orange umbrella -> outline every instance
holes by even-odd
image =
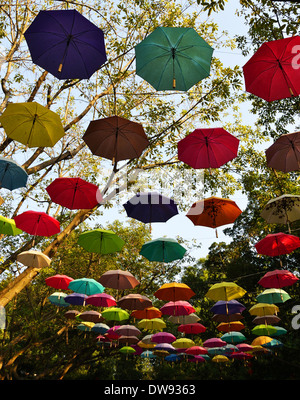
[[[217,327],[218,330],[222,332],[226,332],[239,331],[243,330],[245,327],[245,325],[239,321],[232,321],[234,322],[224,323],[220,323]]]
[[[193,223],[195,225],[199,225],[214,228],[216,229],[217,227],[233,223],[236,219],[242,212],[233,200],[216,197],[212,195],[212,197],[195,202],[190,209],[186,215]],[[217,230],[216,231],[216,237],[218,237]]]
[[[160,318],[162,314],[162,313],[158,308],[154,307],[148,307],[142,310],[136,310],[131,313],[131,316],[137,319],[147,319]]]
[[[162,285],[154,294],[154,296],[161,300],[168,301],[189,300],[191,297],[195,295],[195,294],[191,288],[187,285],[183,283],[171,282],[173,283],[167,283]]]

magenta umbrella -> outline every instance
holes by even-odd
[[[172,334],[168,332],[159,332],[154,334],[153,334],[151,338],[151,341],[155,343],[171,343],[175,341],[176,339],[176,337]]]
[[[224,341],[219,338],[209,338],[211,339],[207,339],[203,344],[203,347],[209,348],[218,347],[222,347],[227,345],[227,342]]]
[[[170,301],[160,308],[160,311],[165,315],[170,315],[174,316],[183,315],[188,315],[196,311],[195,310],[194,308],[189,302],[185,301]]]
[[[98,294],[90,295],[86,300],[86,304],[90,304],[97,307],[111,307],[116,305],[117,304],[116,301],[113,296],[110,295],[106,293],[96,293]]]

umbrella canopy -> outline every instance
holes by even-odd
[[[195,169],[208,168],[218,168],[236,157],[238,152],[239,140],[224,129],[222,128],[207,128],[203,129],[197,129],[183,139],[178,142],[178,159],[189,165]]]
[[[236,331],[236,332],[244,329],[245,327],[245,325],[239,321],[232,321],[234,322],[223,323],[225,322],[220,323],[217,327],[218,330],[222,332],[229,332]]]
[[[265,151],[267,163],[269,167],[286,173],[299,170],[300,166],[300,132],[294,132],[296,133],[283,134]]]
[[[97,194],[98,186],[88,182],[78,177],[74,178],[64,177],[56,178],[46,189],[52,201],[62,206],[72,210],[79,209],[91,209],[95,207],[98,203],[98,198],[99,194]]]
[[[174,346],[173,347],[171,343],[165,343],[161,342],[163,343],[158,343],[155,347],[154,351],[163,350],[170,352],[175,352],[176,350]]]
[[[221,198],[213,196],[206,199],[201,200],[194,203],[186,215],[193,223],[195,225],[205,226],[207,227],[216,228],[220,226],[229,224],[233,223],[236,219],[242,212],[233,200]],[[217,230],[216,233],[217,236]]]
[[[22,230],[18,229],[16,226],[14,219],[7,218],[3,216],[0,215],[0,233],[2,234],[14,236],[22,233]]]
[[[69,276],[60,274],[56,274],[56,275],[46,278],[45,281],[46,285],[47,285],[54,288],[63,290],[67,290],[70,282],[74,279],[70,277]]]
[[[124,309],[133,310],[142,310],[148,307],[152,306],[152,301],[147,297],[140,294],[133,293],[135,294],[131,294],[124,296],[120,299],[117,301],[118,306]]]
[[[85,302],[88,296],[86,294],[78,293],[71,293],[65,297],[65,301],[70,304],[75,305],[85,305]]]
[[[217,314],[213,315],[212,320],[216,322],[227,323],[238,321],[239,321],[244,318],[241,313],[234,313],[230,314]]]
[[[124,240],[120,238],[113,232],[109,230],[95,229],[84,232],[80,234],[78,240],[78,244],[86,250],[90,252],[94,252],[102,254],[108,254],[116,252],[121,250],[125,244]]]
[[[241,332],[231,331],[233,332],[228,332],[221,336],[221,340],[226,341],[224,342],[234,344],[238,343],[241,343],[246,340],[246,338]]]
[[[131,289],[135,288],[140,283],[129,271],[121,270],[109,270],[102,274],[100,278],[99,277],[99,282],[106,287],[120,290]]]
[[[262,324],[255,326],[251,331],[251,333],[257,336],[264,336],[262,335],[272,336],[277,333],[277,329],[273,326],[271,325]]]
[[[177,348],[178,349],[185,349],[189,348],[193,346],[195,346],[195,344],[193,340],[186,338],[179,338],[172,343],[173,347]]]
[[[123,205],[126,211],[128,217],[130,217],[140,221],[144,223],[163,222],[167,221],[175,215],[178,214],[177,206],[173,200],[156,192],[142,192],[138,193],[129,200]]]
[[[291,298],[287,292],[282,289],[271,288],[265,290],[256,297],[257,301],[261,303],[266,303],[270,304],[283,303]]]
[[[253,323],[257,325],[264,324],[271,324],[278,323],[281,319],[276,315],[266,315],[262,316],[257,316],[253,319]]]
[[[72,10],[41,10],[24,34],[33,62],[48,71],[58,79],[89,79],[107,60],[104,41],[104,35],[101,29],[100,29],[74,9]]]
[[[104,320],[103,319],[100,313],[96,311],[92,310],[88,311],[85,311],[77,315],[76,318],[77,319],[84,321],[93,322],[96,324],[97,323],[99,323]]]
[[[24,169],[18,164],[13,160],[2,157],[0,157],[0,188],[5,188],[12,191],[13,190],[22,187],[26,187],[27,182],[28,178],[28,175]]]
[[[120,308],[116,307],[111,307],[102,311],[102,315],[106,320],[117,321],[123,321],[129,319],[130,315],[124,310]]]
[[[73,280],[70,282],[68,287],[69,289],[74,291],[75,292],[84,294],[88,296],[99,293],[102,293],[104,290],[104,288],[101,283],[100,283],[93,279],[89,278],[80,278],[82,279],[77,279]]]
[[[239,351],[244,352],[251,352],[253,349],[254,348],[250,345],[246,343],[238,343],[240,344],[236,344],[236,348],[237,347]]]
[[[131,316],[138,319],[147,319],[160,318],[162,315],[162,313],[158,308],[154,307],[148,307],[142,310],[136,310],[131,313]]]
[[[290,253],[296,249],[300,247],[300,238],[296,236],[283,233],[279,232],[274,234],[269,234],[264,238],[254,245],[258,253],[264,255],[272,256],[272,257]]]
[[[18,228],[32,235],[37,236],[46,236],[48,237],[56,234],[60,232],[60,223],[55,219],[49,215],[44,212],[32,211],[26,211],[14,217],[15,222],[17,227]]]
[[[289,271],[285,270],[274,270],[266,273],[258,282],[258,284],[266,288],[276,288],[278,289],[283,287],[290,286],[297,282],[299,279],[294,274]]]
[[[109,329],[105,334],[106,337],[111,340],[117,340],[120,336],[121,335],[116,332],[116,330],[122,325],[115,325]]]
[[[297,71],[293,63],[295,56],[294,47],[300,45],[300,36],[293,36],[293,37],[266,42],[262,45],[243,67],[246,91],[251,93],[269,102],[286,98],[298,96],[300,93],[300,85],[297,76]]]
[[[233,282],[223,282],[212,285],[208,291],[205,296],[211,299],[212,300],[222,300],[227,301],[242,297],[246,292],[245,290]]]
[[[35,268],[42,268],[49,267],[51,262],[51,259],[46,255],[39,251],[33,250],[28,250],[30,251],[25,251],[18,254],[17,259],[17,261],[21,262],[24,265]]]
[[[99,293],[91,295],[86,299],[86,304],[89,304],[98,307],[111,307],[117,305],[116,301],[113,296],[110,295],[106,293]]]
[[[147,330],[163,330],[166,326],[166,324],[162,319],[158,318],[153,318],[151,319],[142,319],[142,320],[138,322],[138,327]]]
[[[249,309],[249,312],[251,315],[262,316],[270,314],[274,314],[278,312],[279,312],[279,308],[275,305],[273,304],[261,303],[257,303]]]
[[[213,306],[213,307],[209,310],[215,314],[227,314],[225,315],[231,314],[240,313],[244,311],[246,309],[245,306],[236,300],[231,300],[227,301],[219,300]]]
[[[136,73],[152,85],[157,90],[179,90],[186,91],[210,74],[210,67],[213,48],[204,41],[193,28],[171,27],[158,27],[140,43],[135,47],[136,61]]]
[[[262,335],[260,336],[259,336],[252,341],[251,346],[260,346],[270,342],[273,340],[271,337],[263,335]]]
[[[194,291],[187,285],[183,283],[171,282],[172,283],[167,283],[162,285],[155,293],[154,291],[154,296],[161,300],[167,301],[171,301],[175,302],[177,301],[184,300],[182,301],[188,300],[193,296],[195,295]]]
[[[48,298],[51,303],[51,304],[62,307],[68,307],[69,305],[69,304],[66,300],[67,294],[65,293],[59,292],[55,292],[48,297]]]
[[[300,195],[285,194],[278,197],[270,200],[265,206],[260,215],[269,223],[288,224],[292,222],[300,219]]]
[[[215,355],[212,359],[212,361],[217,363],[221,363],[225,362],[225,363],[229,361],[229,358],[227,356],[223,355]]]
[[[171,343],[175,341],[176,339],[176,338],[172,333],[166,332],[160,332],[153,334],[151,337],[151,341],[155,343]]]
[[[131,344],[136,344],[140,341],[139,340],[136,336],[132,335],[127,335],[129,336],[123,335],[121,335],[118,339],[118,341],[121,345],[121,343],[125,343],[126,345]]]
[[[35,102],[28,102],[24,103],[9,103],[1,116],[0,121],[5,131],[8,138],[15,140],[29,147],[53,147],[65,134],[60,118],[56,113]]]
[[[120,325],[115,331],[118,335],[133,336],[139,336],[141,335],[141,331],[136,327],[133,325]]]
[[[140,254],[147,258],[149,261],[170,262],[178,259],[182,259],[185,253],[186,253],[186,249],[173,239],[169,238],[159,238],[154,240],[146,242],[142,247],[140,251]]]
[[[226,346],[227,342],[219,338],[212,338],[205,340],[203,343],[203,347],[207,348],[222,347]]]
[[[99,322],[94,324],[91,330],[94,332],[102,334],[105,334],[110,328],[109,326],[101,322],[99,324]]]
[[[172,315],[167,319],[171,322],[175,324],[184,324],[195,323],[199,321],[201,319],[194,313],[190,313],[192,314],[184,315]]]
[[[64,315],[67,319],[74,320],[76,316],[80,314],[81,313],[77,310],[68,310],[68,311],[64,313]]]
[[[203,347],[199,346],[193,346],[186,349],[185,353],[189,355],[199,355],[208,354],[208,350]]]
[[[192,313],[196,311],[195,310],[194,308],[191,304],[186,301],[182,301],[178,300],[180,301],[171,301],[167,303],[163,306],[160,309],[163,315],[174,315],[172,316],[179,315],[187,315]]]
[[[139,157],[142,153],[144,149],[148,146],[149,142],[145,133],[142,125],[136,122],[117,116],[113,116],[107,118],[91,121],[83,137],[83,139],[93,154],[117,162],[121,160],[132,159]]]
[[[146,358],[150,359],[158,357],[154,354],[153,355],[153,351],[147,350],[143,352],[142,351],[141,356],[142,358]]]
[[[202,333],[206,331],[206,327],[199,323],[192,323],[190,324],[182,324],[176,329],[180,332],[181,332],[188,334],[197,334]]]

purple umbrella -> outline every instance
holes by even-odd
[[[154,334],[153,334],[151,338],[151,341],[155,343],[171,343],[175,341],[176,339],[176,338],[173,334],[166,332],[159,332]]]
[[[104,35],[101,29],[87,19],[76,10],[41,10],[37,16],[24,34],[26,40],[32,57],[32,61],[52,74],[59,79],[87,79],[107,61],[104,40]]]
[[[84,305],[86,300],[88,296],[84,294],[78,293],[72,293],[64,298],[65,302],[66,302],[73,305]]]
[[[219,300],[221,301],[216,302],[212,308],[209,310],[215,314],[226,314],[226,315],[230,314],[241,313],[244,309],[245,311],[245,306],[237,301],[238,300],[233,300],[227,301]]]
[[[170,352],[174,352],[177,350],[169,343],[160,343],[155,346],[154,350],[164,350]]]
[[[161,222],[165,222],[178,213],[177,206],[173,200],[156,192],[143,192],[138,193],[123,205],[127,213],[128,217],[134,218],[144,223]]]

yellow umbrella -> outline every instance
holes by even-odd
[[[279,308],[275,305],[274,304],[262,303],[258,303],[250,308],[249,312],[251,315],[262,316],[276,314],[279,312]]]
[[[8,105],[0,118],[0,122],[4,129],[8,138],[15,140],[29,147],[53,147],[57,141],[63,137],[65,133],[59,115],[52,111],[35,102],[30,102],[26,103],[12,103]]]
[[[157,318],[152,318],[154,319],[142,319],[142,320],[138,322],[138,327],[147,330],[163,330],[166,326],[165,322],[161,319]]]
[[[212,359],[212,361],[218,363],[227,362],[229,361],[228,357],[227,357],[223,355],[215,355]]]
[[[246,292],[245,290],[233,282],[223,282],[212,285],[208,291],[205,296],[212,300],[218,301],[220,300],[227,301],[239,298],[243,296]]]
[[[195,344],[193,340],[186,338],[182,338],[178,339],[172,343],[173,347],[181,349],[185,348],[189,348],[190,347],[195,346]]]
[[[252,341],[251,346],[262,346],[264,344],[271,342],[273,339],[271,337],[267,336],[260,336],[256,338]],[[258,350],[256,347],[254,350]]]

